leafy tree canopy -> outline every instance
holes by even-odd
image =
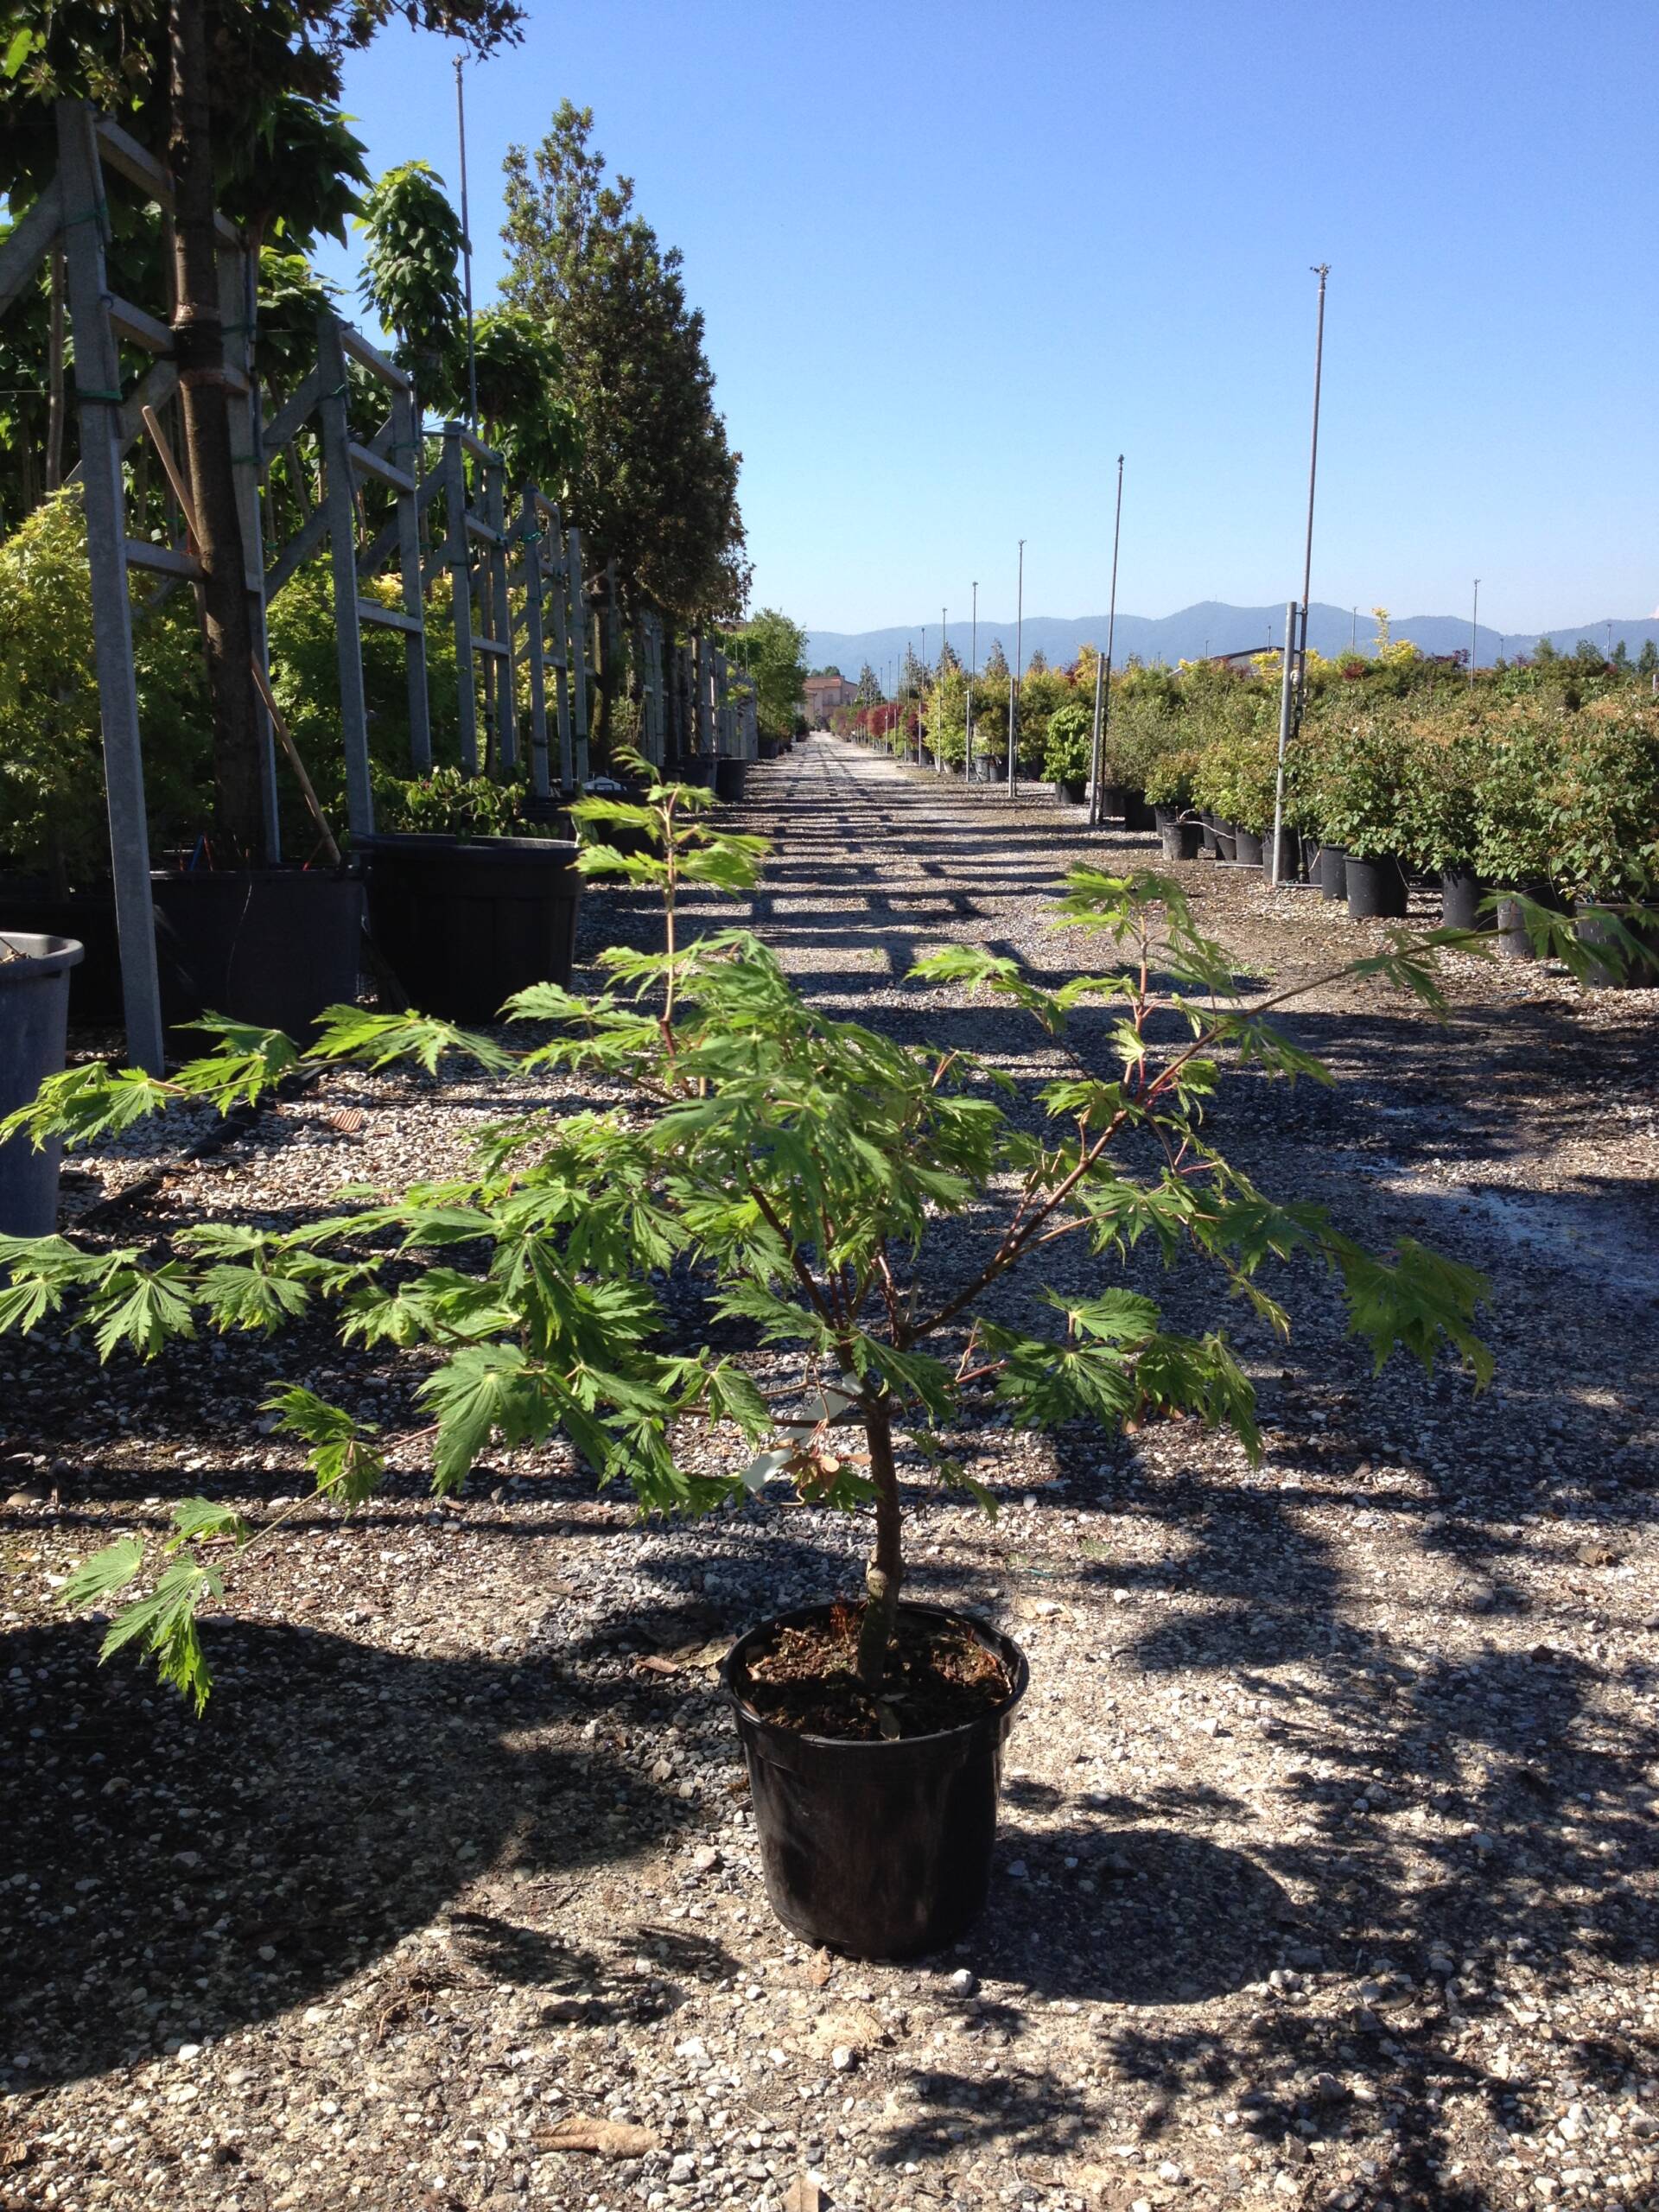
[[[765,608],[729,635],[725,645],[731,658],[757,679],[759,718],[762,732],[770,736],[785,737],[791,734],[806,673],[804,664],[805,630],[777,609]]]
[[[591,146],[592,113],[563,101],[537,148],[512,147],[506,162],[508,270],[504,301],[550,325],[569,365],[569,394],[580,426],[583,450],[569,480],[570,518],[583,529],[595,570],[614,559],[624,600],[645,599],[683,621],[736,617],[747,596],[749,572],[737,491],[741,455],[732,451],[713,397],[715,380],[704,352],[702,315],[687,306],[679,251],[663,247],[653,228],[635,211],[632,180],[607,177],[604,156]]]

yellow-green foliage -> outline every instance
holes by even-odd
[[[109,846],[85,525],[78,492],[72,489],[48,499],[0,544],[0,861],[18,870],[47,872],[60,886],[85,883],[107,873]],[[153,584],[134,588],[134,648],[152,850],[195,836],[211,817],[210,739],[198,618],[190,594],[175,590],[153,614],[141,612]]]

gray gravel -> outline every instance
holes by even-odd
[[[1465,965],[1448,1031],[1375,987],[1331,986],[1297,1020],[1344,1076],[1335,1094],[1230,1077],[1216,1112],[1224,1142],[1272,1191],[1315,1194],[1378,1240],[1406,1228],[1499,1270],[1494,1390],[1367,1367],[1339,1338],[1323,1293],[1299,1286],[1288,1351],[1237,1331],[1269,1424],[1264,1465],[1186,1424],[1029,1440],[982,1416],[955,1441],[1003,1507],[994,1522],[910,1478],[917,1592],[972,1605],[1015,1633],[1032,1657],[990,1911],[957,1951],[901,1969],[812,1957],[772,1920],[760,1887],[742,1774],[712,1670],[732,1633],[760,1614],[853,1583],[856,1531],[769,1500],[693,1527],[635,1527],[621,1499],[594,1496],[563,1449],[499,1453],[453,1506],[426,1497],[411,1361],[342,1353],[321,1334],[257,1350],[209,1344],[103,1370],[73,1338],[0,1342],[4,1733],[15,1835],[0,1879],[8,1970],[0,2024],[0,2207],[728,2207],[841,2206],[1019,2206],[1647,2207],[1659,2201],[1659,2045],[1654,1359],[1655,998]],[[1096,838],[1046,798],[965,791],[821,738],[753,778],[747,823],[778,840],[752,918],[827,1002],[997,1057],[1028,1090],[1061,1052],[1003,1014],[902,983],[916,950],[967,934],[1067,972],[1083,944],[1041,928],[1044,887],[1084,850],[1145,864],[1152,841]],[[293,1495],[298,1459],[256,1416],[272,1378],[293,1374],[378,1408],[399,1473],[356,1521],[321,1512],[237,1586],[213,1638],[221,1684],[203,1724],[52,1613],[52,1580],[117,1530],[158,1526],[177,1494]],[[149,1242],[203,1209],[291,1218],[353,1182],[442,1173],[505,1102],[497,1085],[337,1074],[107,1224],[109,1236]],[[1357,941],[1328,912],[1198,863],[1185,873],[1243,967],[1283,979]],[[642,899],[603,893],[585,905],[584,946],[652,931]],[[1182,1320],[1217,1320],[1213,1288],[1181,1271],[1155,1284]],[[566,2116],[607,2123],[631,2157],[556,2147]]]

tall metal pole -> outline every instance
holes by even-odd
[[[1319,277],[1316,334],[1316,349],[1301,619],[1300,664],[1298,682],[1299,692],[1305,690],[1315,493],[1322,377],[1323,333],[1329,264],[1318,264],[1313,270]]]
[[[1478,621],[1479,577],[1473,580],[1473,597],[1471,613],[1471,645],[1469,674],[1471,685],[1474,683],[1478,650]]]
[[[1286,756],[1293,722],[1296,687],[1296,656],[1293,643],[1296,630],[1294,605],[1287,607],[1275,783],[1275,797],[1269,874],[1269,888],[1278,887],[1282,828]]]
[[[1093,779],[1089,820],[1093,828],[1103,823],[1103,758],[1106,731],[1109,717],[1111,672],[1115,649],[1115,618],[1120,543],[1124,458],[1121,453],[1118,457],[1113,552],[1109,610],[1109,632],[1103,678],[1097,677],[1097,695],[1092,766]]]
[[[942,748],[937,740],[942,733],[944,720],[944,689],[946,677],[945,652],[948,609],[942,607],[941,637],[941,652],[939,668],[939,713],[938,718],[938,728],[936,733],[935,766],[936,774],[943,774]]]
[[[463,80],[463,57],[457,56],[454,60],[459,147],[464,298],[467,338],[468,406],[468,426],[476,435],[478,417],[475,348]]]
[[[976,676],[976,608],[977,581],[972,583],[972,610],[970,620],[970,669],[965,703],[965,736],[964,780],[971,780],[973,770],[974,728],[974,687]]]
[[[923,702],[925,696],[925,681],[929,665],[926,660],[925,644],[925,624],[921,626],[922,645],[920,666],[921,678],[918,687],[918,728],[916,760],[918,766],[923,765],[924,739],[924,721]]]
[[[1010,693],[1008,767],[1008,786],[1011,797],[1017,790],[1017,708],[1020,686],[1023,679],[1022,626],[1023,598],[1023,549],[1026,540],[1019,540],[1019,563],[1017,591],[1016,658]]]

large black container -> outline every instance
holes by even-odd
[[[1196,860],[1199,855],[1202,839],[1202,825],[1195,819],[1177,818],[1160,824],[1160,830],[1164,859],[1171,862]]]
[[[1264,856],[1263,837],[1260,833],[1240,827],[1235,830],[1233,857],[1236,864],[1260,868]]]
[[[1518,896],[1507,896],[1497,900],[1496,911],[1497,948],[1507,957],[1530,961],[1539,957],[1527,927]],[[1531,880],[1516,887],[1516,891],[1535,904],[1557,912],[1565,912],[1567,905],[1551,884],[1541,880]]]
[[[1202,853],[1213,859],[1219,856],[1219,849],[1215,830],[1215,818],[1212,813],[1207,810],[1199,815]]]
[[[723,801],[735,804],[742,802],[746,794],[747,760],[721,757],[715,764],[715,788],[718,798]]]
[[[1128,831],[1138,834],[1153,833],[1157,828],[1154,811],[1147,800],[1144,791],[1139,788],[1130,787],[1123,791],[1125,827]]]
[[[83,959],[70,970],[68,1020],[72,1027],[114,1027],[124,1020],[118,940],[113,893],[107,889],[77,891],[54,896],[40,876],[0,876],[0,923],[10,930],[75,941],[83,947]]]
[[[1273,836],[1270,831],[1264,841],[1263,866],[1279,885],[1306,881],[1303,839],[1287,825],[1281,825],[1278,833],[1277,869],[1272,870]]]
[[[81,945],[61,937],[18,931],[8,927],[0,932],[0,1119],[32,1100],[44,1078],[62,1070],[65,1061],[71,972],[82,957]],[[16,1136],[0,1147],[0,1234],[29,1237],[50,1236],[56,1228],[60,1144],[55,1138],[37,1150],[28,1136]]]
[[[963,1726],[916,1738],[859,1743],[810,1736],[762,1720],[742,1700],[748,1651],[780,1625],[804,1625],[825,1618],[827,1607],[794,1611],[750,1630],[728,1654],[721,1671],[745,1751],[767,1897],[779,1920],[804,1940],[867,1959],[898,1959],[938,1949],[963,1933],[983,1909],[990,1877],[1003,1745],[1029,1679],[1026,1657],[1011,1640],[982,1624],[931,1607],[907,1606],[904,1611],[961,1621],[1008,1667],[1014,1686],[1004,1705]]]
[[[1230,864],[1235,861],[1236,832],[1235,825],[1216,817],[1211,823],[1211,834],[1217,858]]]
[[[1593,958],[1585,981],[1592,988],[1654,988],[1659,985],[1659,909],[1647,908],[1645,918],[1592,907],[1581,909],[1575,918],[1574,934],[1594,954],[1598,947],[1617,947],[1617,952],[1609,959]],[[1624,938],[1616,932],[1615,924],[1634,939],[1640,950],[1633,952]]]
[[[1345,877],[1348,910],[1351,919],[1403,918],[1408,912],[1408,882],[1404,867],[1395,855],[1360,855],[1350,852],[1345,855]]]
[[[566,841],[505,838],[467,840],[427,835],[394,835],[358,841],[367,849],[370,927],[377,947],[416,1008],[447,1019],[474,1022],[493,1021],[508,996],[533,982],[547,981],[569,986],[582,880],[575,866],[577,846]]]
[[[303,1038],[317,1018],[330,1004],[353,1002],[357,995],[361,948],[362,887],[353,877],[321,870],[272,868],[247,871],[198,870],[152,875],[163,1017],[174,1027],[209,1011]],[[209,1041],[201,1038],[190,1049],[206,1052]]]
[[[1490,921],[1481,916],[1480,906],[1487,889],[1473,868],[1461,867],[1442,870],[1440,876],[1441,899],[1441,924],[1443,927],[1468,931],[1491,926]]]
[[[1346,855],[1341,847],[1322,842],[1318,848],[1318,878],[1324,899],[1333,903],[1346,898]]]

